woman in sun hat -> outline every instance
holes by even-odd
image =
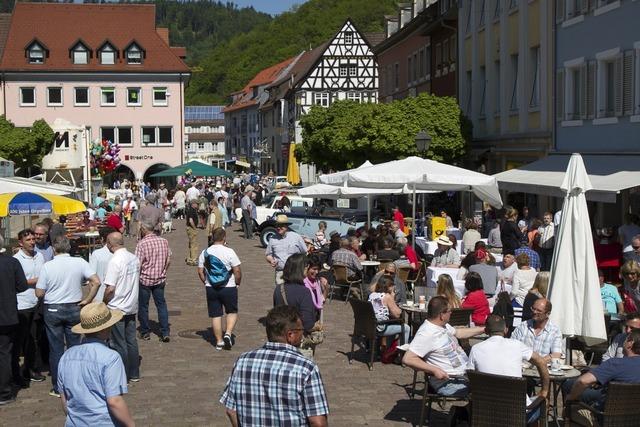
[[[431,266],[438,267],[458,268],[460,265],[460,257],[456,250],[453,247],[453,243],[447,236],[440,236],[435,240],[439,248],[435,251]]]
[[[123,396],[127,391],[127,380],[124,365],[120,356],[116,351],[109,348],[106,342],[110,335],[111,327],[123,317],[121,310],[111,310],[102,302],[94,302],[83,307],[80,313],[81,322],[72,328],[73,333],[85,335],[82,343],[68,349],[60,360],[58,370],[58,388],[67,417],[65,425],[113,425],[118,424],[133,426],[134,422]]]

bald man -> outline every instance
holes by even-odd
[[[114,254],[107,267],[104,282],[105,286],[104,301],[110,309],[120,309],[124,314],[123,318],[112,327],[111,334],[111,345],[120,355],[124,363],[128,381],[139,381],[139,355],[136,337],[136,316],[138,309],[138,303],[140,267],[140,263],[137,257],[125,248],[123,235],[119,232],[112,232],[107,237],[107,248]]]

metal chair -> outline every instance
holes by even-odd
[[[520,378],[469,371],[468,376],[470,383],[471,417],[471,424],[475,427],[498,427],[527,426],[527,416],[538,409],[540,414],[539,420],[545,425],[547,420],[545,400],[537,396],[528,407],[526,403],[527,389],[527,382],[526,378]]]
[[[598,411],[592,407],[582,402],[567,402],[567,416],[566,425],[571,425],[570,423],[575,423],[576,413],[577,410],[585,410],[589,413],[601,417],[603,421],[599,423],[601,427],[634,427],[639,425],[640,421],[640,405],[637,404],[640,400],[640,384],[630,384],[613,382],[608,384],[606,401],[603,411]]]
[[[334,287],[338,287],[342,289],[346,288],[347,291],[345,299],[345,303],[349,300],[349,296],[352,292],[352,288],[357,286],[360,291],[360,298],[364,300],[364,291],[362,279],[349,279],[347,272],[347,267],[338,265],[333,265],[332,268],[333,274],[335,278],[335,283],[331,287],[330,300],[333,300]]]
[[[425,263],[419,261],[416,270],[411,270],[409,276],[405,282],[407,290],[407,294],[413,296],[415,286],[422,281],[426,274],[426,270]]]
[[[438,401],[443,408],[446,402],[463,401],[468,401],[468,397],[445,396],[437,394],[429,384],[429,375],[423,371],[424,377],[424,385],[423,394],[420,417],[418,423],[419,427],[424,426],[425,414],[425,407],[427,410],[427,421],[429,426],[432,425],[431,421],[432,405],[434,401]],[[414,379],[413,388],[411,394],[412,398],[415,394],[415,388],[418,371],[414,371]]]
[[[450,319],[448,323],[452,326],[470,326],[470,319],[474,309],[456,308],[452,308]]]

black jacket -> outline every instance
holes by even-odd
[[[504,221],[501,227],[501,239],[503,247],[502,255],[509,254],[514,255],[515,250],[521,246],[520,242],[522,241],[523,237],[522,233],[515,222],[511,221]]]
[[[26,277],[19,261],[13,257],[0,255],[0,326],[9,326],[18,324],[17,305],[17,299],[16,294],[28,290]]]

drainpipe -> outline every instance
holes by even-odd
[[[6,85],[5,74],[3,71],[2,76],[2,80],[3,100],[3,113],[6,119]]]
[[[183,100],[183,93],[184,89],[183,84],[183,73],[179,73],[180,91],[180,130],[181,134],[180,139],[181,142],[180,147],[180,164],[184,163],[185,158],[184,155],[184,108],[185,108]]]

